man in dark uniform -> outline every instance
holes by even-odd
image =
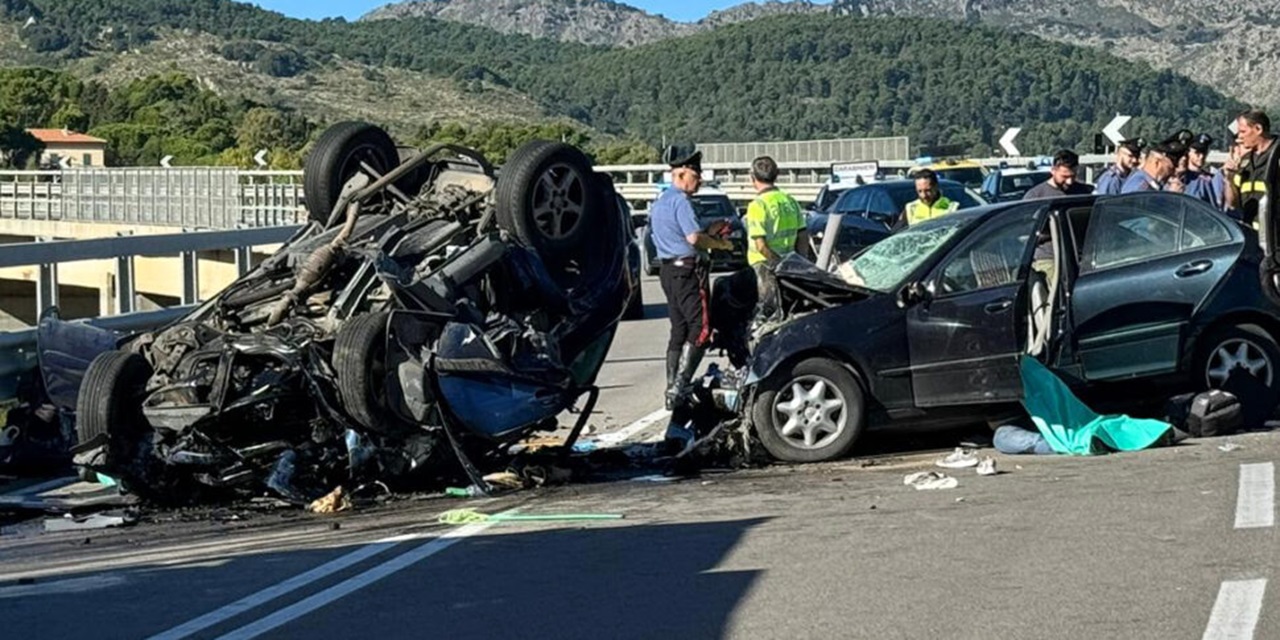
[[[1128,139],[1120,142],[1117,148],[1116,157],[1116,162],[1100,175],[1096,183],[1094,193],[1101,195],[1118,195],[1125,181],[1138,166],[1144,141],[1140,139]]]
[[[1277,151],[1276,137],[1270,131],[1271,125],[1269,117],[1261,110],[1248,110],[1236,118],[1236,140],[1240,148],[1239,159],[1235,154],[1222,166],[1227,185],[1227,208],[1239,208],[1243,223],[1258,229],[1265,255],[1260,272],[1264,292],[1273,302],[1280,304],[1280,210],[1277,198],[1280,187],[1280,155]]]
[[[668,409],[680,408],[688,398],[692,378],[701,360],[710,337],[708,314],[708,292],[709,258],[704,252],[714,249],[731,250],[733,245],[726,239],[712,237],[701,228],[689,198],[701,186],[701,152],[682,146],[672,146],[664,150],[663,161],[671,167],[671,188],[666,189],[653,204],[650,211],[651,232],[660,264],[660,281],[667,299],[671,328],[666,361],[667,380],[666,405]]]
[[[1080,195],[1092,193],[1092,189],[1082,183],[1076,182],[1076,172],[1079,161],[1078,155],[1070,150],[1064,149],[1059,151],[1054,155],[1049,179],[1032,188],[1024,195],[1023,199],[1028,200],[1058,197],[1070,195]]]
[[[1280,177],[1276,169],[1280,156],[1276,151],[1276,138],[1271,134],[1269,117],[1263,111],[1251,110],[1243,113],[1236,119],[1237,131],[1236,138],[1242,152],[1238,159],[1233,158],[1223,165],[1223,172],[1227,180],[1227,200],[1229,206],[1235,206],[1242,210],[1244,223],[1255,226],[1260,215],[1268,216],[1268,222],[1273,221],[1278,210],[1275,195],[1277,181]],[[1277,232],[1273,225],[1271,233]]]

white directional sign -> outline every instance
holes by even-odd
[[[1021,129],[1017,127],[1012,127],[1007,130],[999,140],[1000,147],[1010,156],[1016,157],[1021,155],[1017,147],[1013,144],[1013,140],[1019,135]]]
[[[58,162],[59,166],[63,169],[68,169],[71,167],[70,160],[69,156],[58,156]]]
[[[1117,115],[1103,130],[1103,134],[1107,136],[1114,144],[1118,144],[1123,141],[1125,137],[1120,129],[1131,120],[1131,116]]]
[[[255,163],[261,166],[267,166],[266,156],[267,154],[267,149],[261,149],[255,154],[254,159]]]
[[[160,162],[161,166],[167,168],[171,168],[171,162],[174,156],[171,155],[167,155],[162,158]]]

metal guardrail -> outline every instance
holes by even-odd
[[[251,268],[250,248],[257,246],[283,243],[295,235],[302,227],[293,225],[245,229],[11,244],[0,250],[0,268],[31,265],[40,265],[37,284],[37,318],[57,303],[57,264],[71,261],[117,259],[115,298],[119,314],[98,316],[84,321],[96,326],[121,331],[147,330],[168,324],[192,310],[198,302],[198,251],[235,250],[237,269],[241,276]],[[133,312],[133,259],[138,256],[162,256],[182,255],[183,305],[154,311]],[[17,374],[30,370],[37,365],[36,328],[0,333],[0,399],[12,397]]]
[[[251,268],[251,247],[281,243],[292,237],[302,226],[296,225],[245,229],[210,231],[10,244],[0,250],[0,268],[33,265],[38,265],[36,306],[37,317],[47,309],[58,304],[57,267],[59,263],[87,260],[116,259],[114,299],[117,313],[124,314],[134,312],[134,257],[181,256],[182,304],[189,305],[199,302],[198,273],[198,252],[229,249],[234,251],[238,274],[243,275]]]

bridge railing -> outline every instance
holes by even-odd
[[[238,273],[245,274],[251,267],[251,247],[282,243],[292,237],[302,227],[290,225],[259,228],[43,242],[8,244],[0,252],[0,268],[39,265],[37,285],[37,318],[57,303],[57,264],[76,261],[116,259],[116,307],[120,313],[85,320],[93,325],[124,331],[145,330],[164,325],[182,316],[200,302],[198,294],[198,251],[234,250]],[[181,306],[152,311],[134,312],[133,259],[139,256],[164,256],[181,254],[183,269],[174,276],[183,279],[183,293]],[[12,397],[17,374],[36,366],[36,328],[0,333],[0,399]]]
[[[306,219],[301,171],[253,171],[215,167],[151,168],[78,168],[59,171],[0,171],[0,220],[37,220],[225,229],[300,224]],[[657,196],[657,186],[668,167],[661,164],[601,165],[595,171],[611,174],[621,195],[631,202],[649,202]],[[779,183],[802,202],[812,201],[829,176],[830,162],[780,162]],[[755,196],[749,177],[749,162],[704,164],[733,201],[747,201]],[[1092,183],[1098,171],[1113,160],[1110,155],[1081,155],[1084,178]],[[1039,157],[979,158],[971,160],[991,169],[1004,164],[1017,167]],[[882,169],[898,172],[917,166],[913,160],[881,161]],[[1222,163],[1226,154],[1216,152],[1209,154],[1211,163]]]

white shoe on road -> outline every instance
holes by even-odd
[[[936,462],[936,466],[944,468],[954,469],[974,467],[978,465],[979,461],[976,455],[971,451],[961,448],[956,448],[951,454]]]

